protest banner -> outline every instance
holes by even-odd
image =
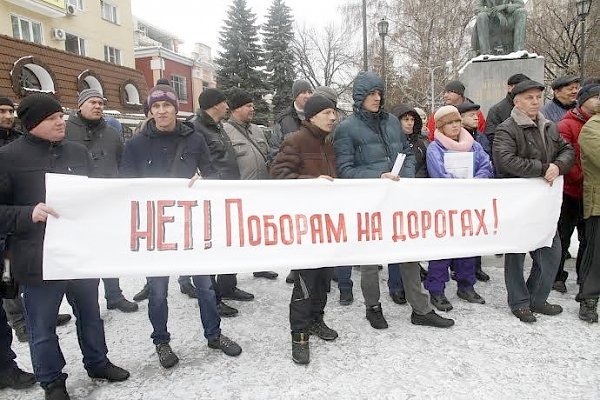
[[[128,276],[156,276],[186,274],[209,274],[348,265],[379,264],[528,251],[550,245],[555,232],[562,199],[562,177],[551,186],[542,179],[471,179],[461,180],[439,179],[401,179],[397,182],[383,179],[346,180],[338,179],[332,182],[324,179],[245,181],[200,180],[190,189],[186,179],[95,179],[76,176],[47,174],[47,203],[60,214],[60,219],[50,218],[47,224],[44,248],[44,280]]]

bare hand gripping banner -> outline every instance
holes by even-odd
[[[505,253],[525,252],[550,245],[555,232],[562,199],[562,177],[551,186],[542,179],[454,179],[402,179],[398,182],[378,179],[328,181],[324,179],[247,181],[202,180],[189,189],[187,179],[95,179],[76,176],[47,174],[47,203],[61,215],[58,219],[51,217],[47,223],[44,248],[44,280],[129,276],[193,275],[346,265],[380,264]]]

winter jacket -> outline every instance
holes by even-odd
[[[293,102],[289,108],[288,108],[281,114],[275,118],[275,123],[273,127],[273,132],[271,136],[270,153],[271,158],[274,158],[278,152],[282,143],[286,136],[299,130],[302,121],[297,112]]]
[[[544,177],[550,163],[554,163],[559,169],[561,175],[566,174],[573,165],[575,156],[573,148],[563,139],[554,123],[545,119],[543,115],[539,112],[535,122],[515,107],[511,113],[511,117],[497,127],[494,140],[493,153],[494,166],[496,170],[496,178],[521,178]]]
[[[427,147],[429,143],[428,139],[421,134],[423,124],[421,118],[414,108],[412,108],[405,104],[400,103],[392,109],[392,114],[396,116],[399,120],[406,114],[411,115],[414,119],[413,134],[406,134],[407,140],[410,148],[415,157],[415,178],[428,178],[426,159],[426,155]]]
[[[303,121],[299,130],[289,135],[284,139],[279,152],[273,162],[270,171],[271,177],[278,179],[315,178],[321,175],[328,175],[332,177],[336,177],[335,155],[332,143],[327,139],[328,134],[309,122]]]
[[[553,98],[552,101],[548,102],[544,105],[540,111],[545,117],[547,119],[556,123],[557,123],[564,117],[567,112],[575,107],[576,103],[565,105],[555,98]]]
[[[395,116],[382,110],[384,103],[383,81],[378,76],[371,72],[360,72],[354,82],[353,91],[353,114],[337,125],[334,132],[333,141],[339,178],[380,178],[381,174],[391,171],[398,153],[405,153],[406,157],[400,175],[404,177],[415,177],[415,158],[410,148],[405,134],[401,131],[400,122]],[[376,113],[368,112],[361,107],[367,95],[377,89],[382,94],[380,106],[380,110]]]
[[[203,110],[199,110],[195,117],[191,121],[196,132],[203,135],[207,143],[213,167],[215,169],[219,179],[228,180],[236,180],[240,179],[240,172],[238,166],[234,149],[229,137],[225,132],[222,124],[215,122],[213,118]]]
[[[600,216],[600,114],[596,114],[585,123],[579,135],[579,145],[581,149],[581,164],[583,172],[583,196],[584,218],[587,219],[593,216]]]
[[[21,137],[22,133],[19,131],[15,129],[4,129],[0,128],[0,147],[1,147]]]
[[[436,128],[435,124],[434,113],[432,113],[428,121],[427,126],[429,133],[428,140],[433,141],[434,139],[434,133]],[[479,132],[486,132],[486,119],[480,109],[478,112],[478,128],[477,128]],[[466,97],[465,102],[470,103],[474,102],[467,98]]]
[[[66,140],[52,143],[26,132],[22,137],[5,146],[0,149],[0,222],[1,233],[10,234],[8,248],[11,253],[11,270],[16,281],[25,284],[40,284],[42,280],[42,260],[45,223],[32,223],[31,216],[34,206],[46,200],[45,173],[56,173],[78,175],[90,175],[92,167],[88,151],[83,145]]]
[[[557,125],[558,129],[563,138],[572,146],[575,152],[575,162],[573,166],[565,176],[564,189],[564,193],[574,198],[581,199],[583,195],[583,175],[581,167],[580,152],[580,148],[578,140],[580,132],[585,123],[589,120],[590,116],[585,115],[580,108],[576,108],[567,112],[563,119]]]
[[[428,147],[427,152],[427,166],[430,178],[457,178],[451,173],[446,171],[444,161],[444,157],[447,152],[447,150],[439,140],[435,139]],[[482,147],[478,142],[474,142],[471,149],[473,153],[473,178],[489,178],[493,177],[493,171],[489,157]]]
[[[92,163],[93,169],[90,176],[97,178],[113,178],[118,176],[118,169],[123,149],[123,145],[119,133],[113,128],[107,125],[105,119],[100,119],[98,124],[91,129],[78,113],[70,116],[66,124],[66,139],[82,144],[88,149]]]
[[[492,106],[488,112],[486,120],[485,134],[489,140],[490,146],[492,146],[496,127],[510,117],[511,112],[514,106],[513,102],[513,98],[511,94],[507,93],[506,97],[499,102]]]
[[[161,178],[175,177],[180,178],[191,178],[198,170],[202,177],[210,179],[215,177],[216,173],[211,165],[209,150],[203,136],[195,132],[192,127],[177,120],[174,132],[163,132],[158,130],[154,120],[150,119],[143,130],[125,143],[120,169],[120,176],[127,178],[144,178],[148,177]]]
[[[269,179],[268,166],[270,162],[269,151],[269,146],[266,138],[263,132],[257,125],[249,123],[242,123],[230,118],[223,126],[232,143],[236,156],[237,163],[240,171],[241,179],[246,180],[265,179]]]
[[[492,159],[492,152],[491,145],[489,140],[486,136],[475,130],[471,130],[465,128],[471,135],[477,143],[479,143],[488,156],[489,156],[490,160]]]

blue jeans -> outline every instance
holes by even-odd
[[[54,380],[67,378],[62,372],[65,362],[56,333],[56,321],[62,299],[66,295],[67,300],[72,307],[76,322],[77,336],[83,356],[84,367],[89,371],[93,371],[103,368],[108,361],[103,321],[100,317],[98,301],[98,279],[84,279],[65,281],[47,281],[37,285],[24,285],[22,289],[26,323],[28,331],[32,364],[36,380],[44,387]]]
[[[400,267],[398,263],[393,264],[388,264],[388,283],[389,293],[403,293],[405,292],[401,274],[400,271]]]
[[[15,361],[16,355],[11,348],[12,342],[12,331],[8,323],[5,311],[2,303],[4,299],[0,298],[0,371],[15,367],[16,365]]]
[[[105,293],[105,298],[108,304],[113,304],[118,302],[124,299],[119,283],[119,278],[103,278],[103,281]]]
[[[338,277],[338,287],[340,291],[352,291],[353,285],[353,281],[351,280],[352,270],[352,266],[339,266],[335,268],[335,272]]]
[[[170,334],[167,329],[168,313],[168,305],[167,301],[169,277],[149,277],[147,280],[150,286],[148,309],[148,313],[150,321],[153,327],[153,332],[151,336],[155,345],[170,342]],[[196,287],[201,320],[204,328],[204,337],[210,340],[220,336],[220,319],[217,308],[217,304],[214,289],[213,291],[210,276],[199,275],[191,276],[194,286]]]

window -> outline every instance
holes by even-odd
[[[24,18],[12,15],[11,18],[13,34],[13,37],[17,39],[28,41],[40,44],[42,43],[41,24],[37,22]]]
[[[121,65],[121,51],[118,49],[114,48],[110,46],[104,46],[104,57],[105,61],[119,65]]]
[[[83,0],[67,0],[67,4],[70,5],[71,5],[79,10],[83,10]]]
[[[66,51],[82,56],[86,55],[85,47],[86,48],[84,39],[70,33],[66,33],[65,48]]]
[[[55,78],[53,73],[50,68],[34,57],[33,56],[23,57],[16,62],[10,72],[12,86],[15,93],[25,97],[28,93],[36,92],[55,93]]]
[[[184,77],[179,76],[175,75],[172,75],[172,85],[174,89],[177,94],[179,100],[187,101],[187,95],[186,78]]]
[[[101,1],[101,7],[102,17],[103,19],[113,23],[116,24],[118,23],[117,12],[117,7],[114,5],[105,1]]]

